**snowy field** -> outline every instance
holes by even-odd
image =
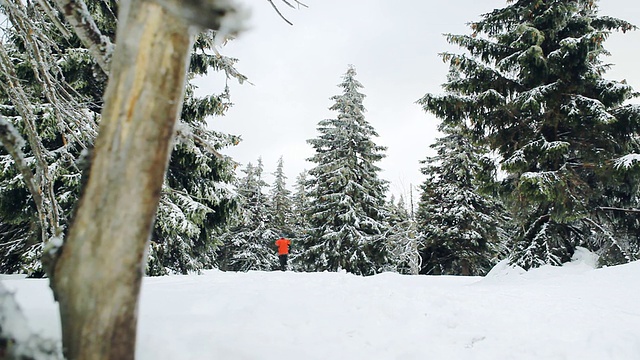
[[[546,267],[526,272],[499,264],[486,278],[465,277],[406,276],[388,273],[370,277],[359,277],[344,273],[320,273],[268,272],[231,273],[212,271],[199,275],[144,278],[141,300],[137,360],[192,359],[253,360],[267,359],[288,360],[395,359],[399,360],[472,359],[553,359],[640,360],[640,262],[594,270],[589,256],[583,257],[563,267]],[[60,338],[57,310],[46,280],[32,280],[9,276],[3,278],[4,285],[15,293],[32,329],[47,337]]]

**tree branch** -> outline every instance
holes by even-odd
[[[44,0],[36,0],[42,9],[65,39],[69,39],[71,36],[71,34],[59,19],[55,11],[51,6],[48,1]]]
[[[267,0],[271,5],[279,16],[286,22],[290,25],[294,24],[284,17],[284,16],[280,11],[273,1],[274,0]],[[292,3],[287,0],[282,0],[283,3],[290,7],[294,9],[296,9],[296,7]],[[305,4],[297,0],[293,1],[297,4],[297,8],[301,6],[307,8],[309,7]]]
[[[176,189],[172,188],[169,186],[163,186],[162,193],[163,194],[178,194],[182,195],[191,199],[194,199],[202,201],[208,201],[208,199],[190,194],[186,191]],[[213,210],[203,204],[202,205],[202,206],[212,211],[213,213]],[[167,204],[171,204],[171,202],[167,202]],[[160,201],[163,201],[162,197]]]
[[[36,162],[36,171],[35,176],[32,176],[30,182],[37,187],[34,191],[38,193],[41,198],[44,191],[44,195],[50,197],[46,200],[51,204],[51,213],[47,213],[43,206],[39,213],[42,229],[42,241],[47,241],[48,235],[57,235],[59,231],[59,218],[57,201],[53,195],[53,182],[49,175],[48,165],[44,157],[46,150],[42,145],[42,141],[37,132],[37,127],[34,119],[34,115],[27,96],[19,81],[5,48],[0,43],[0,72],[5,75],[4,81],[0,82],[0,85],[8,95],[24,122],[28,140]],[[14,158],[17,164],[19,160]],[[37,198],[34,192],[34,200]],[[48,233],[49,228],[52,231]],[[43,202],[44,198],[39,201]]]
[[[305,4],[297,0],[294,0],[295,4],[296,3],[298,9],[301,6],[307,8],[309,7]],[[282,2],[283,2],[290,7],[296,9],[296,7],[288,1],[286,0],[282,0]]]
[[[107,36],[102,35],[93,18],[89,12],[86,5],[83,0],[55,0],[56,4],[67,20],[73,27],[76,34],[83,44],[90,52],[93,56],[95,60],[105,74],[109,73],[111,57],[113,51],[114,45]]]
[[[596,210],[609,211],[629,212],[630,213],[640,213],[640,209],[623,208],[609,207],[597,207]]]
[[[22,176],[27,188],[31,194],[35,204],[40,219],[44,229],[45,215],[43,201],[39,188],[34,180],[34,174],[28,166],[26,162],[26,158],[25,154],[22,150],[26,142],[12,124],[6,118],[0,115],[0,141],[9,154],[13,159],[16,167]]]
[[[179,127],[176,131],[176,136],[184,141],[192,140],[200,145],[208,152],[215,156],[216,158],[221,160],[225,157],[221,154],[202,138],[194,133],[187,131],[188,132],[182,131]]]
[[[272,0],[267,0],[271,5],[279,16],[286,22],[290,25],[292,25],[294,24],[287,19],[284,16],[280,11],[276,5],[274,4]],[[291,6],[290,4],[285,1],[285,3]]]

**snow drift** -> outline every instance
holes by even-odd
[[[500,263],[487,277],[411,276],[386,273],[366,278],[343,273],[252,272],[236,273],[209,271],[202,275],[172,276],[144,279],[141,298],[137,358],[142,360],[181,359],[297,359],[519,359],[614,359],[640,359],[640,262],[600,269],[593,269],[594,260],[583,252],[575,261],[562,267],[545,267],[526,272]],[[46,280],[33,280],[4,276],[3,283],[15,293],[32,329],[40,336],[60,339],[58,313]]]

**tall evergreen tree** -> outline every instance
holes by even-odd
[[[239,144],[239,137],[209,130],[207,121],[223,115],[230,105],[228,91],[200,98],[195,96],[195,85],[188,83],[178,131],[178,140],[171,157],[163,189],[163,196],[160,203],[150,249],[147,271],[152,275],[160,275],[168,273],[185,273],[213,267],[215,263],[216,244],[214,240],[216,230],[225,228],[231,214],[237,210],[234,190],[229,186],[235,179],[235,164],[232,159],[219,153],[221,149]],[[190,68],[189,79],[206,75],[212,71],[222,71],[242,82],[246,79],[234,69],[235,59],[209,54],[214,45],[214,32],[200,34],[195,42]]]
[[[432,146],[438,154],[423,161],[422,173],[426,176],[422,189],[417,215],[417,224],[421,246],[420,251],[422,259],[421,274],[484,275],[496,262],[498,251],[503,240],[501,226],[505,223],[504,210],[499,202],[492,198],[482,194],[480,181],[486,158],[486,151],[472,145],[467,136],[460,130],[449,130],[445,136],[438,139]]]
[[[220,235],[220,243],[218,260],[220,269],[227,271],[274,270],[278,268],[278,260],[275,252],[274,242],[280,234],[273,226],[273,215],[270,203],[265,192],[267,185],[263,178],[263,165],[262,160],[258,159],[257,166],[249,163],[243,171],[246,175],[239,181],[238,189],[240,212],[235,224],[231,228]]]
[[[283,157],[280,157],[277,164],[274,183],[270,192],[271,209],[273,216],[273,227],[282,235],[290,236],[293,230],[292,218],[293,214],[291,192],[286,186],[286,180],[287,178],[284,173],[284,162]]]
[[[297,255],[300,251],[300,245],[304,243],[309,227],[310,229],[309,219],[310,201],[308,188],[309,184],[308,177],[308,171],[304,170],[297,176],[291,200],[292,209],[291,228],[291,232],[288,237],[291,241],[289,262],[292,269],[297,270],[304,270],[304,264],[300,263]]]
[[[637,95],[628,84],[602,78],[609,65],[602,64],[601,57],[607,53],[602,44],[611,31],[626,31],[636,29],[632,24],[618,19],[598,15],[596,1],[590,0],[521,0],[482,16],[480,21],[471,23],[472,35],[447,35],[448,41],[467,50],[468,54],[442,54],[444,60],[449,62],[450,68],[445,95],[428,94],[419,101],[425,109],[442,119],[445,127],[469,126],[478,141],[488,145],[500,155],[500,163],[507,176],[505,184],[517,228],[513,236],[511,262],[527,268],[544,264],[560,264],[570,259],[577,244],[599,250],[594,237],[616,238],[616,234],[607,230],[604,218],[594,214],[605,204],[627,208],[632,197],[612,174],[613,161],[631,152],[637,152],[640,120],[640,106],[625,105],[625,101]],[[623,193],[615,199],[607,199],[607,194],[615,190]],[[624,218],[637,215],[627,212],[608,215]],[[637,179],[627,179],[637,185]]]
[[[344,93],[331,97],[336,102],[329,109],[338,112],[337,118],[320,121],[318,128],[319,138],[307,140],[315,150],[315,155],[309,159],[317,165],[308,172],[311,176],[309,194],[311,201],[309,222],[311,227],[303,245],[302,263],[307,270],[316,271],[335,271],[342,269],[352,273],[366,275],[378,273],[388,261],[388,251],[381,236],[387,228],[384,206],[387,183],[378,177],[379,167],[375,164],[384,157],[383,151],[387,149],[375,144],[373,138],[379,136],[374,129],[365,119],[363,101],[365,96],[358,91],[363,86],[355,79],[356,69],[350,65],[340,85]]]
[[[292,221],[294,234],[291,236],[299,239],[303,237],[309,227],[308,214],[310,206],[310,201],[308,187],[308,171],[305,170],[297,176],[292,197],[292,208],[293,216]]]

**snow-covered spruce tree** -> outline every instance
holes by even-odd
[[[615,239],[616,235],[603,226],[606,219],[595,214],[605,204],[611,205],[605,194],[618,186],[611,175],[614,160],[637,150],[637,140],[640,121],[640,106],[624,105],[626,100],[636,95],[628,84],[602,78],[608,66],[600,61],[607,53],[602,44],[611,31],[626,31],[636,29],[633,25],[618,19],[598,15],[596,1],[590,0],[563,1],[521,0],[482,16],[480,21],[471,23],[472,35],[447,35],[448,41],[467,50],[468,54],[442,54],[443,59],[451,65],[444,96],[428,94],[419,101],[425,109],[442,119],[446,126],[469,125],[478,141],[488,145],[500,155],[501,168],[506,174],[505,188],[509,193],[509,203],[517,228],[513,236],[511,262],[526,268],[547,264],[560,264],[570,259],[577,244],[599,250],[594,238]],[[631,194],[626,192],[615,206],[624,208]],[[623,218],[636,215],[627,211],[609,215]]]
[[[239,141],[238,137],[214,131],[208,129],[207,121],[213,116],[223,116],[230,105],[227,90],[222,94],[214,94],[200,99],[194,95],[195,86],[187,83],[186,94],[178,130],[178,140],[172,154],[163,188],[163,194],[159,206],[149,254],[147,273],[151,275],[160,275],[168,273],[185,273],[214,267],[216,247],[214,236],[215,232],[226,227],[229,215],[236,210],[235,192],[229,185],[233,183],[235,176],[234,170],[236,165],[230,158],[219,153],[222,148],[237,145]],[[237,60],[209,53],[214,47],[215,32],[201,33],[195,42],[190,64],[189,81],[196,76],[205,75],[212,71],[222,71],[242,83],[246,79],[233,68]]]
[[[31,163],[45,198],[42,202],[46,218],[55,219],[62,234],[78,196],[82,167],[80,156],[82,150],[90,148],[96,135],[106,77],[105,73],[79,39],[61,24],[53,21],[37,3],[8,3],[1,10],[12,20],[4,31],[3,50],[7,55],[1,75],[21,79],[14,87],[0,88],[1,114],[30,142],[25,151],[26,156],[42,160]],[[207,130],[204,117],[223,114],[229,105],[226,93],[197,99],[193,94],[193,86],[188,85],[175,150],[172,157],[152,240],[148,273],[154,275],[175,272],[183,273],[211,266],[213,250],[210,235],[213,228],[224,223],[227,214],[233,207],[232,195],[225,184],[232,180],[233,167],[229,159],[216,154],[221,148],[237,143],[237,138]],[[42,223],[32,196],[28,190],[10,154],[3,152],[0,156],[4,165],[0,171],[0,221],[3,231],[0,240],[1,259],[0,268],[5,272],[26,272],[36,276],[43,274],[40,258],[43,245],[49,236],[42,235]],[[197,36],[191,60],[189,79],[213,70],[222,71],[242,82],[245,78],[232,68],[235,60],[211,53],[214,33],[208,32]],[[117,6],[115,2],[87,1],[87,7],[101,33],[111,42],[115,37]],[[15,96],[16,88],[21,90],[24,96]],[[20,106],[19,99],[29,106]],[[23,21],[26,16],[33,22]],[[38,147],[42,155],[36,156]]]
[[[308,188],[309,184],[309,172],[305,170],[296,176],[296,181],[294,187],[294,192],[292,195],[292,200],[293,222],[295,231],[299,237],[308,227],[308,211],[310,207],[310,201]]]
[[[640,154],[634,153],[622,157],[614,161],[614,168],[611,174],[611,185],[603,190],[603,200],[595,204],[596,208],[597,224],[602,227],[592,235],[593,246],[597,249],[600,256],[599,261],[601,265],[612,265],[634,261],[640,259],[640,241],[637,234],[640,234],[640,181]]]
[[[237,188],[238,193],[239,211],[232,227],[219,236],[220,245],[218,249],[218,265],[220,269],[225,271],[274,270],[278,268],[278,262],[274,242],[279,237],[278,229],[273,226],[273,215],[270,202],[265,192],[267,185],[263,178],[263,165],[262,160],[258,159],[257,166],[249,163],[243,171],[246,175],[239,180]]]
[[[384,236],[386,240],[390,253],[390,261],[388,266],[389,270],[399,273],[417,275],[420,270],[421,259],[419,251],[420,246],[419,242],[421,238],[417,237],[415,220],[411,216],[405,204],[403,196],[396,202],[395,197],[392,195],[387,205],[388,221],[388,230]]]
[[[308,160],[317,165],[309,171],[311,178],[309,191],[310,203],[309,218],[310,228],[303,244],[303,251],[298,261],[307,271],[337,271],[342,269],[355,274],[368,275],[377,273],[389,262],[387,245],[381,235],[385,233],[387,228],[385,209],[385,194],[387,190],[387,183],[378,177],[380,169],[375,163],[383,158],[385,148],[374,143],[373,138],[378,136],[375,130],[365,119],[363,101],[365,96],[358,91],[363,86],[355,79],[356,69],[350,65],[340,85],[344,93],[331,97],[335,102],[329,109],[339,112],[337,118],[320,121],[318,128],[319,137],[307,141],[315,149],[315,155]]]
[[[484,275],[497,261],[498,250],[503,239],[501,225],[506,223],[503,207],[496,199],[483,194],[479,180],[487,162],[486,151],[470,142],[468,135],[459,129],[446,129],[440,128],[446,134],[431,145],[438,154],[423,161],[424,166],[421,170],[426,177],[424,181],[416,218],[420,241],[420,252],[422,260],[421,273],[437,275]]]
[[[308,192],[308,170],[303,170],[296,178],[294,189],[291,200],[292,202],[292,217],[291,221],[292,231],[289,235],[289,238],[292,242],[290,249],[291,253],[290,262],[292,269],[297,270],[304,270],[303,264],[299,264],[297,258],[302,243],[303,243],[309,228],[309,218],[310,200]]]
[[[291,192],[286,186],[286,180],[287,178],[284,173],[284,164],[283,157],[280,157],[278,161],[273,185],[269,193],[271,205],[270,207],[273,218],[272,227],[276,229],[281,235],[292,236],[293,226],[292,222],[293,218]]]

